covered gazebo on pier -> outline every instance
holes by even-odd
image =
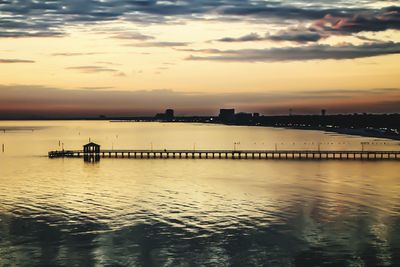
[[[99,154],[100,152],[100,145],[99,145],[95,143],[91,142],[83,146],[83,153],[86,154]]]

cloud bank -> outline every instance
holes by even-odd
[[[324,45],[316,45],[292,47],[273,48],[261,49],[220,50],[198,50],[198,52],[203,55],[197,56],[192,55],[186,59],[188,60],[219,61],[232,62],[267,62],[290,61],[320,60],[333,59],[339,60],[344,59],[352,59],[370,57],[383,55],[398,54],[400,53],[400,43],[388,42],[384,43],[365,44],[357,46],[349,44],[336,46]],[[196,52],[196,49],[191,51]]]
[[[231,0],[183,0],[179,1],[129,0],[62,0],[58,1],[48,0],[39,1],[33,0],[1,0],[0,5],[1,16],[0,20],[0,37],[56,37],[63,34],[66,25],[80,25],[88,23],[123,20],[141,23],[164,23],[171,20],[183,19],[190,20],[212,15],[218,19],[224,20],[228,17],[239,17],[243,19],[256,19],[264,22],[285,23],[292,21],[320,21],[315,25],[333,31],[345,31],[349,32],[370,31],[380,31],[388,29],[399,29],[399,6],[388,6],[374,9],[371,4],[375,1],[365,1],[357,0],[350,3],[343,1],[330,2],[322,0],[313,1],[311,6],[308,1],[301,0],[297,1]],[[148,38],[145,36],[133,35],[132,38]]]
[[[258,24],[271,25],[281,30],[277,32],[261,34],[253,32],[237,37],[222,37],[216,40],[224,43],[272,41],[277,42],[293,42],[301,45],[312,43],[316,45],[290,48],[280,48],[259,50],[255,49],[223,51],[210,56],[190,56],[190,60],[247,61],[259,61],[329,59],[349,59],[398,53],[398,43],[377,43],[360,46],[321,46],[318,42],[331,36],[349,36],[364,32],[381,32],[400,29],[400,7],[396,4],[400,1],[382,1],[378,8],[375,1],[366,0],[344,1],[334,1],[316,0],[311,2],[303,0],[295,1],[283,0],[277,1],[255,0],[168,0],[164,1],[146,0],[62,0],[58,1],[48,0],[39,1],[33,0],[0,0],[0,38],[42,37],[59,37],[65,35],[67,27],[81,27],[89,24],[93,25],[105,22],[131,22],[137,25],[161,24],[183,22],[194,20],[233,21],[245,21]],[[135,30],[124,31],[120,29],[115,32],[109,31],[109,38],[136,42],[128,45],[140,47],[181,47],[190,45],[190,42],[174,41],[155,41],[156,37],[141,33]],[[78,56],[80,53],[66,53],[54,54],[58,56]]]

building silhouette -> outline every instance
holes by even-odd
[[[233,122],[235,119],[235,109],[220,109],[220,112],[218,117],[220,121],[221,122],[226,123]]]
[[[165,121],[173,121],[175,117],[174,114],[174,110],[172,109],[167,109],[164,113],[160,113],[156,114],[155,119]]]
[[[173,120],[174,118],[174,110],[172,109],[167,109],[165,112],[165,116],[167,120]]]
[[[251,113],[240,112],[240,113],[235,114],[235,123],[242,124],[248,124],[252,122],[253,120],[253,114]]]

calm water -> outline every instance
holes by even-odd
[[[45,156],[49,150],[59,149],[59,141],[68,149],[79,149],[89,138],[107,148],[143,148],[180,149],[233,148],[233,142],[240,142],[239,149],[272,149],[277,145],[279,149],[303,148],[314,149],[321,143],[321,149],[361,149],[360,142],[369,142],[366,148],[377,149],[400,149],[399,143],[393,141],[338,135],[312,131],[192,124],[77,122],[0,122],[0,143],[5,145],[5,152],[0,154],[0,266],[400,266],[400,167],[399,162],[323,161],[193,160],[102,159],[98,164],[84,163],[82,159],[49,159]]]

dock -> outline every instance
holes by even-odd
[[[83,150],[71,150],[51,151],[47,154],[49,158],[82,158],[95,161],[101,158],[117,158],[140,159],[255,159],[290,160],[400,160],[400,151],[367,151],[345,150],[165,150],[100,150],[100,146],[93,143],[85,145]]]

